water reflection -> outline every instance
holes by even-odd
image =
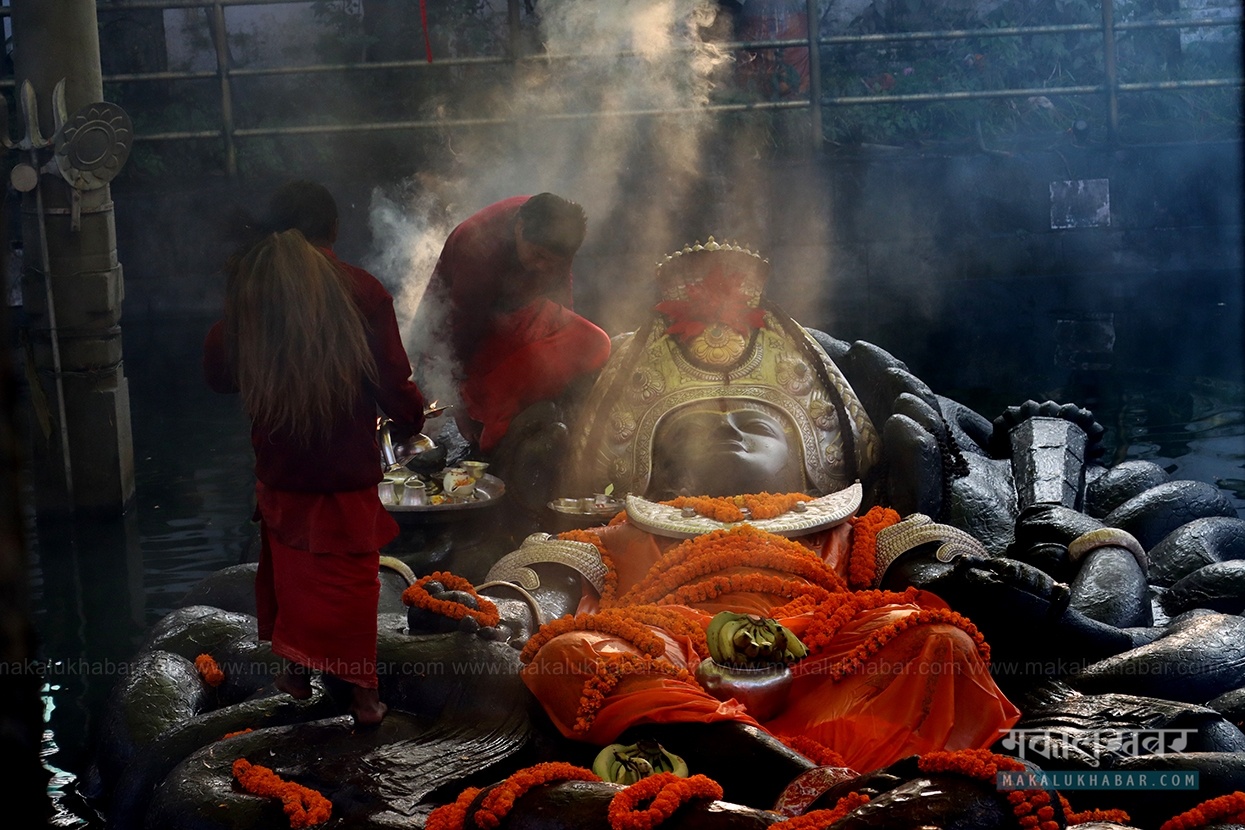
[[[1166,469],[1173,479],[1189,479],[1214,483],[1231,496],[1238,510],[1245,509],[1245,392],[1240,384],[1206,378],[1182,379],[1145,374],[1145,383],[1134,383],[1133,390],[1123,394],[1117,419],[1119,434],[1117,457],[1148,460]]]
[[[51,794],[63,826],[101,826],[78,793],[89,792],[90,741],[100,728],[99,719],[110,691],[122,680],[150,625],[176,606],[188,589],[206,575],[240,560],[250,541],[253,482],[249,432],[236,400],[211,393],[201,381],[198,352],[206,320],[132,324],[126,329],[126,372],[130,381],[136,481],[135,505],[124,517],[111,520],[46,521],[35,524],[30,540],[32,605],[40,642],[40,666],[48,682],[45,687],[46,723],[44,762],[53,775]]]
[[[89,823],[87,816],[93,814],[81,800],[76,791],[77,776],[56,766],[59,761],[59,749],[52,729],[44,729],[40,753],[43,765],[50,774],[48,788],[52,811],[48,825],[56,827],[87,827]],[[42,691],[44,707],[44,722],[50,724],[55,710],[55,693],[60,691],[60,685],[44,684]]]

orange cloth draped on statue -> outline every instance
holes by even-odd
[[[539,298],[517,310],[494,318],[489,334],[474,352],[467,366],[461,392],[470,423],[459,421],[460,429],[469,439],[478,435],[478,446],[485,452],[491,451],[505,434],[512,419],[526,407],[538,401],[557,399],[575,379],[600,369],[610,354],[610,338],[604,331],[579,315],[548,299]]]
[[[1021,716],[996,686],[973,638],[954,624],[922,622],[896,635],[849,675],[836,679],[828,670],[878,630],[921,610],[946,609],[946,603],[928,592],[917,592],[913,602],[897,602],[859,611],[834,637],[795,666],[790,698],[783,712],[760,725],[779,737],[801,735],[817,741],[841,754],[852,768],[861,772],[877,769],[906,756],[935,750],[989,747]],[[598,744],[613,742],[627,727],[648,723],[736,721],[756,723],[736,701],[718,702],[692,680],[682,681],[666,675],[634,673],[626,675],[606,697],[586,732],[574,730],[586,682],[602,655],[640,652],[624,638],[597,631],[574,631],[555,637],[539,650],[522,676],[564,735]],[[623,523],[598,532],[618,576],[617,597],[639,583],[676,540],[662,539]],[[791,598],[755,592],[734,592],[703,603],[664,606],[705,628],[716,613],[725,610],[769,616]],[[846,523],[800,542],[818,553],[827,569],[843,577],[852,528]],[[693,673],[700,659],[688,638],[655,628],[667,646],[662,660]],[[776,618],[801,637],[813,622],[811,611]],[[579,613],[594,613],[603,603],[592,594],[581,601]],[[774,568],[731,568],[720,572],[779,574]],[[649,579],[661,577],[657,568]]]

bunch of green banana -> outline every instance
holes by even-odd
[[[671,772],[679,777],[688,777],[688,767],[682,758],[667,751],[657,741],[641,740],[632,745],[612,744],[602,749],[593,762],[592,769],[603,781],[626,785],[633,784],[650,775],[663,772]]]
[[[706,635],[712,659],[721,665],[750,666],[769,664],[791,664],[805,657],[808,653],[806,648],[796,635],[773,619],[747,614],[720,612],[710,621]]]

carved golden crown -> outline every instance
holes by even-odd
[[[663,300],[687,300],[689,287],[698,285],[711,275],[726,281],[745,295],[749,305],[755,307],[759,302],[769,275],[769,261],[753,250],[732,241],[719,242],[711,235],[704,244],[698,241],[665,257],[656,267],[656,276]]]

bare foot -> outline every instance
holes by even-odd
[[[372,728],[378,726],[384,718],[387,712],[387,706],[379,700],[378,689],[353,686],[352,693],[352,702],[348,709],[349,713],[354,717],[356,724],[359,728]]]
[[[274,684],[277,689],[298,700],[306,700],[312,696],[312,689],[310,679],[304,667],[287,666],[280,675],[276,677]]]

